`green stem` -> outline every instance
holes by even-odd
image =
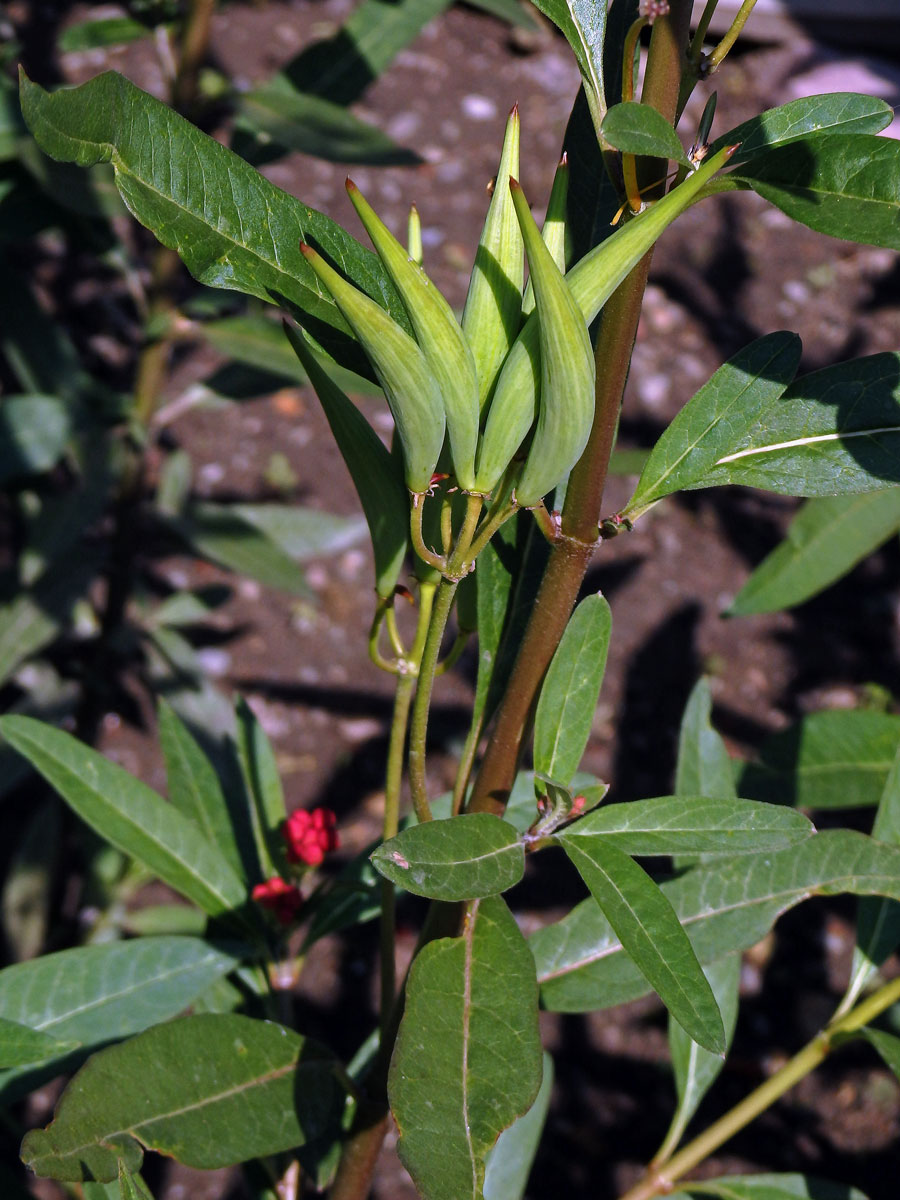
[[[852,1034],[900,999],[900,979],[895,979],[844,1016],[834,1020],[781,1068],[736,1106],[665,1163],[660,1160],[652,1163],[645,1178],[641,1182],[624,1194],[621,1200],[651,1200],[658,1195],[670,1193],[676,1181],[699,1164],[764,1111],[825,1060],[831,1052]]]
[[[474,562],[500,527],[517,511],[518,507],[514,501],[511,500],[505,504],[497,506],[478,529],[468,552],[468,559]]]
[[[411,673],[399,677],[396,692],[390,734],[386,774],[383,837],[385,841],[396,836],[399,828],[400,795],[403,775],[404,751],[410,709],[415,689],[415,676]],[[381,879],[380,958],[381,977],[380,988],[380,1023],[382,1039],[385,1035],[387,1022],[396,997],[395,938],[395,886],[388,879]]]
[[[689,48],[688,57],[692,65],[697,69],[701,60],[703,44],[711,21],[719,0],[708,0],[697,26]]]
[[[443,574],[447,568],[447,559],[437,554],[425,544],[423,530],[423,520],[425,493],[411,493],[411,516],[410,525],[411,539],[414,551],[420,559]]]
[[[632,23],[625,37],[623,52],[622,75],[622,102],[631,102],[634,98],[635,54],[639,37],[644,27],[649,23],[647,17],[639,17]]]
[[[455,816],[462,811],[466,792],[471,774],[483,726],[483,717],[479,716],[471,725],[462,751],[453,789],[451,813]]]
[[[441,643],[458,584],[443,578],[438,589],[420,665],[418,682],[412,712],[408,760],[410,788],[413,806],[418,820],[422,823],[433,819],[427,797],[426,766],[426,743],[429,712],[435,672],[439,656]]]
[[[756,3],[756,0],[744,0],[727,32],[706,60],[706,75],[714,73],[718,68],[731,49],[744,27]]]

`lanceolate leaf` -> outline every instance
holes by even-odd
[[[814,135],[760,155],[736,170],[735,177],[796,220],[819,232],[847,240],[900,249],[900,145],[895,140],[862,133],[836,133],[828,136]]]
[[[737,799],[731,761],[722,738],[712,726],[710,718],[712,701],[709,685],[706,679],[700,679],[691,692],[682,720],[679,737],[675,790],[677,795],[696,795]]]
[[[140,1169],[144,1147],[172,1156],[187,1165],[208,1170],[301,1146],[326,1133],[339,1116],[342,1097],[334,1073],[335,1061],[324,1048],[282,1026],[232,1014],[192,1016],[159,1026],[94,1056],[73,1079],[60,1100],[52,1124],[27,1135],[22,1146],[23,1161],[39,1176],[71,1181],[117,1179],[120,1159],[129,1171]]]
[[[658,110],[647,104],[631,101],[613,105],[603,119],[601,130],[603,138],[612,146],[625,153],[650,156],[673,160],[688,166],[689,160],[674,129]]]
[[[333,300],[299,252],[300,239],[316,244],[350,278],[387,308],[404,329],[409,327],[399,299],[377,260],[337,224],[274,186],[245,162],[121,76],[109,71],[76,88],[49,93],[22,77],[22,112],[39,145],[53,157],[85,166],[111,160],[119,189],[132,214],[181,255],[195,278],[208,285],[246,292],[271,302],[286,301],[305,314],[305,323],[336,358],[369,374],[365,362]]]
[[[766,1174],[768,1175],[723,1177],[686,1185],[685,1190],[670,1194],[670,1200],[688,1200],[688,1197],[712,1196],[727,1200],[868,1200],[864,1193],[843,1183],[836,1183],[800,1174]]]
[[[800,361],[801,341],[795,334],[780,332],[760,338],[723,365],[678,414],[652,450],[633,496],[624,510],[627,515],[636,516],[663,496],[690,486],[704,477],[717,462],[737,448],[750,430],[767,414],[793,378]]]
[[[471,903],[463,936],[431,942],[416,958],[408,981],[405,1011],[391,1065],[388,1096],[400,1133],[398,1152],[425,1200],[481,1200],[486,1156],[501,1132],[531,1107],[541,1083],[541,1057],[533,961],[514,919],[501,898],[495,897]]]
[[[846,829],[821,832],[797,846],[765,855],[749,856],[696,868],[659,886],[686,931],[701,964],[749,947],[761,939],[781,914],[811,896],[849,893],[900,898],[900,848],[886,846]],[[644,995],[649,989],[638,968],[626,957],[621,941],[593,900],[585,901],[560,922],[535,934],[528,940],[536,959],[544,1006],[554,1011],[587,1011],[612,1006]]]
[[[703,475],[685,487],[698,488],[730,483],[756,487],[788,495],[819,496],[873,491],[900,480],[900,354],[883,353],[842,363],[799,378]]]
[[[590,103],[592,111],[601,117],[606,106],[603,66],[603,52],[608,6],[603,0],[535,0],[536,7],[561,30],[575,55],[585,86],[591,93]]]
[[[734,143],[741,144],[736,156],[742,161],[750,160],[777,147],[813,134],[823,136],[834,134],[878,134],[892,121],[894,114],[891,106],[882,100],[863,94],[837,92],[798,99],[766,111],[734,128],[715,140],[710,147],[711,153]]]
[[[543,1077],[539,1092],[530,1109],[503,1132],[487,1157],[484,1185],[484,1200],[520,1200],[524,1197],[530,1171],[545,1124],[553,1088],[554,1070],[552,1057],[545,1051],[543,1057]]]
[[[608,602],[600,593],[583,599],[574,611],[552,660],[542,687],[535,716],[534,763],[537,772],[564,786],[569,783],[578,767],[589,737],[605,668],[611,630],[611,616]]]
[[[25,1066],[51,1058],[59,1058],[78,1046],[77,1042],[59,1040],[40,1031],[4,1018],[0,1018],[0,1068]]]
[[[659,996],[674,1019],[682,1025],[692,1038],[714,1054],[723,1055],[726,1045],[722,1020],[713,994],[687,936],[670,903],[657,886],[635,861],[602,838],[579,841],[567,829],[556,836],[584,880],[610,924],[616,931],[626,952]]]
[[[209,502],[196,502],[191,504],[183,515],[169,519],[169,523],[196,553],[228,569],[252,577],[267,586],[300,593],[304,587],[303,574],[296,562],[270,537],[247,519],[239,510],[239,506]]]
[[[900,1037],[872,1028],[866,1028],[862,1032],[865,1037],[878,1052],[886,1064],[900,1080]]]
[[[447,901],[465,900],[500,894],[516,884],[524,873],[524,848],[514,827],[489,813],[461,815],[447,820],[435,820],[409,828],[380,846],[371,856],[373,864],[382,875],[415,894]]]
[[[761,746],[758,763],[745,763],[738,781],[738,790],[742,796],[815,809],[859,807],[878,804],[900,741],[900,716],[875,711],[851,711],[816,712],[786,730],[770,736]]]
[[[712,799],[707,797],[679,795],[603,806],[571,825],[565,832],[566,844],[576,844],[588,853],[595,844],[614,845],[627,854],[646,856],[711,853],[725,854],[762,853],[804,840],[815,832],[809,821],[797,811],[777,805],[737,799]]]
[[[154,937],[66,950],[5,968],[0,974],[0,1017],[26,1026],[54,1040],[79,1045],[81,1056],[111,1041],[128,1036],[179,1014],[212,984],[238,965],[239,959],[199,939],[184,936]],[[36,1085],[33,1073],[21,1070],[0,1072],[0,1095],[7,1104]],[[41,1079],[60,1073],[69,1058],[57,1055],[41,1065]]]
[[[839,579],[900,529],[900,486],[858,495],[825,497],[808,501],[793,520],[784,541],[756,568],[728,608],[732,616],[774,611],[795,606],[814,596]]]
[[[277,873],[274,860],[278,834],[286,818],[285,800],[279,771],[272,746],[256,715],[244,699],[240,697],[235,706],[236,728],[236,744],[250,810],[249,814],[263,877],[268,878]]]
[[[246,902],[246,887],[222,853],[204,837],[196,825],[142,782],[68,734],[28,717],[8,716],[0,719],[0,732],[18,752],[22,754],[64,798],[71,808],[106,840],[144,864],[149,870],[213,917],[239,908]]]

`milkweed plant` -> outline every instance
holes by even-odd
[[[650,451],[631,498],[618,512],[605,508],[604,491],[651,256],[657,239],[689,208],[723,192],[750,191],[823,235],[900,247],[900,143],[877,136],[893,118],[887,103],[844,92],[796,100],[718,132],[712,91],[698,127],[677,131],[689,97],[718,71],[754,5],[746,0],[723,40],[707,45],[712,0],[691,32],[691,0],[535,1],[568,40],[583,77],[540,230],[521,182],[519,113],[512,108],[461,318],[425,273],[416,211],[400,242],[351,181],[346,192],[374,253],[333,221],[287,193],[115,72],[51,94],[22,76],[21,109],[37,144],[52,157],[85,166],[108,161],[128,209],[204,283],[281,305],[288,339],[314,388],[356,489],[371,533],[375,578],[370,658],[395,681],[380,842],[336,872],[325,868],[341,837],[328,808],[287,814],[271,746],[246,706],[237,736],[250,800],[237,810],[188,726],[164,703],[158,712],[168,800],[63,731],[21,715],[3,717],[2,734],[90,827],[195,907],[192,928],[54,952],[0,972],[0,1095],[11,1108],[50,1076],[74,1072],[47,1127],[28,1130],[20,1150],[25,1167],[86,1197],[148,1197],[143,1157],[151,1150],[198,1169],[243,1164],[250,1195],[273,1198],[321,1188],[336,1200],[365,1200],[388,1129],[419,1194],[429,1200],[522,1198],[549,1107],[553,1063],[540,1044],[538,1010],[587,1014],[654,991],[667,1010],[676,1099],[668,1135],[624,1200],[705,1195],[754,1200],[853,1194],[799,1173],[690,1179],[696,1167],[846,1042],[865,1040],[898,1072],[900,1041],[885,1019],[900,999],[900,980],[881,974],[900,940],[900,717],[880,713],[877,786],[837,797],[828,783],[831,744],[849,736],[861,761],[873,732],[859,713],[831,714],[804,751],[824,782],[798,786],[764,762],[738,774],[712,724],[709,685],[698,682],[684,715],[673,794],[629,801],[581,770],[613,628],[606,598],[581,592],[588,565],[657,503],[681,491],[737,484],[808,499],[819,536],[831,521],[851,563],[878,541],[868,524],[844,519],[864,497],[883,540],[900,526],[900,353],[881,353],[798,376],[801,340],[789,330],[765,334],[734,355],[690,398]],[[857,947],[843,998],[816,1037],[709,1127],[684,1135],[728,1056],[738,1009],[741,953],[764,937],[782,913],[811,895],[858,895]],[[322,936],[377,918],[379,1015],[349,1062],[298,1027],[290,997],[310,946]],[[452,793],[430,795],[426,759],[433,687],[469,637],[477,637],[477,683]],[[583,881],[583,901],[526,938],[503,897],[523,879],[532,856],[561,852]],[[378,381],[396,428],[390,450],[334,378],[333,363]],[[785,581],[806,543],[795,535],[763,569],[769,608],[798,602]],[[397,969],[396,905],[405,892],[426,899],[411,967]],[[817,832],[806,810],[875,805],[872,835],[839,827]],[[413,601],[415,621],[398,620],[396,606]]]

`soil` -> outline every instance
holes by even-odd
[[[751,570],[778,541],[797,502],[732,488],[659,504],[628,536],[603,544],[584,587],[602,590],[612,605],[615,637],[585,767],[611,782],[618,800],[665,794],[671,786],[677,728],[688,692],[702,672],[711,678],[717,724],[734,754],[749,755],[763,736],[811,710],[863,704],[873,683],[896,693],[900,626],[900,559],[892,543],[821,597],[789,613],[731,621],[720,616]],[[712,370],[754,336],[780,328],[794,328],[804,339],[803,370],[900,345],[900,278],[892,252],[816,237],[750,196],[707,201],[687,214],[657,248],[625,405],[620,445],[647,448]],[[523,120],[523,181],[530,197],[546,197],[578,79],[564,43],[548,29],[527,40],[485,14],[458,7],[436,19],[365,94],[354,110],[424,157],[420,167],[353,170],[357,182],[393,229],[401,229],[411,200],[422,215],[427,268],[453,304],[461,305],[508,108],[517,100]],[[297,600],[245,581],[221,613],[205,661],[223,689],[244,693],[274,742],[290,806],[326,803],[338,812],[345,857],[364,848],[377,829],[391,686],[367,658],[365,635],[371,615],[371,565],[363,543],[308,565],[309,597]],[[543,1016],[547,1047],[555,1054],[558,1088],[527,1196],[612,1197],[634,1180],[663,1137],[672,1105],[664,1022],[658,1003],[645,1001],[591,1016]],[[705,1175],[755,1170],[804,1171],[856,1184],[873,1200],[894,1197],[900,1098],[870,1052],[852,1050],[809,1079],[702,1168]],[[841,992],[852,945],[852,905],[816,902],[783,919],[773,940],[745,963],[744,1001],[733,1054],[700,1119],[705,1122],[732,1104],[812,1034]],[[192,456],[198,493],[255,499],[268,496],[267,470],[274,454],[285,453],[299,481],[294,498],[323,512],[354,513],[356,497],[312,394],[286,388],[227,410],[192,410],[174,423],[171,434]],[[719,95],[716,131],[796,95],[821,90],[868,90],[900,100],[898,63],[821,45],[800,30],[788,43],[746,46],[715,80]],[[345,0],[231,6],[213,21],[212,60],[242,87],[267,78],[306,43],[336,27],[352,7]],[[361,984],[374,957],[366,930],[347,942],[323,941],[312,956],[296,997],[302,1018],[315,1033],[338,1021],[348,1051],[369,1029],[374,1012]],[[437,691],[430,784],[435,793],[446,788],[472,688],[475,657],[468,651]],[[341,167],[293,154],[265,169],[271,180],[355,229]],[[110,710],[102,726],[104,751],[159,789],[165,783],[150,724]],[[81,80],[110,65],[162,95],[163,77],[146,44],[65,59],[67,78]],[[159,1200],[241,1196],[233,1173],[198,1174],[162,1164],[155,1182]],[[378,1200],[403,1200],[416,1194],[388,1145],[378,1169]],[[569,882],[549,880],[552,903],[528,893],[527,921],[544,920],[568,899]],[[212,361],[205,350],[179,362],[169,384],[175,399]],[[213,568],[179,558],[166,566],[172,584],[223,579]],[[614,512],[631,492],[633,476],[611,481],[606,506]],[[363,400],[366,411],[387,428],[373,401]]]

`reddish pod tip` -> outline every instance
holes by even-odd
[[[568,167],[568,156],[567,151],[563,151],[558,165],[560,168],[564,168]]]
[[[348,193],[357,192],[359,191],[359,188],[351,178],[352,177],[347,176],[345,182],[345,187]]]

